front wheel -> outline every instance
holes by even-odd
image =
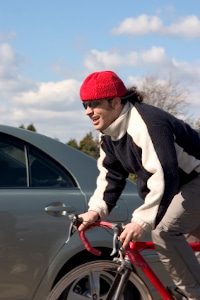
[[[116,271],[119,265],[110,261],[93,261],[79,266],[72,270],[63,277],[56,285],[52,290],[49,296],[48,300],[86,300],[90,299],[101,300],[106,300],[107,294],[115,276]],[[120,300],[152,300],[150,293],[144,282],[142,281],[138,275],[133,272],[131,272],[128,283],[125,289],[123,296]]]

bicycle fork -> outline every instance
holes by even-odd
[[[119,267],[117,269],[116,275],[113,282],[112,283],[107,296],[106,299],[107,300],[120,300],[123,295],[124,291],[129,279],[130,274],[132,270],[131,267],[131,263],[130,259],[123,259],[123,261],[120,260],[122,259],[117,258],[113,260],[120,264]]]

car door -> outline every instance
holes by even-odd
[[[75,178],[64,168],[45,153],[29,144],[9,136],[0,135],[0,140],[0,299],[24,299],[28,300],[32,298],[48,267],[68,237],[69,221],[67,213],[78,213],[83,212],[86,208],[86,203],[84,195],[79,188]]]

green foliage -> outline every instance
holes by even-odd
[[[129,174],[129,177],[128,177],[131,181],[136,182],[137,176],[134,174]]]
[[[27,127],[27,130],[36,132],[36,128],[34,126],[32,122],[31,125],[30,123]]]
[[[87,134],[80,142],[79,150],[83,152],[88,155],[92,156],[92,157],[97,159],[99,155],[99,143],[97,139],[94,139],[94,138],[91,132]]]
[[[79,146],[76,140],[77,139],[71,139],[67,142],[67,146],[68,145],[74,148],[79,150]]]
[[[24,123],[23,125],[22,123],[19,127],[19,128],[24,129],[25,129]]]
[[[34,123],[32,123],[28,125],[26,129],[25,127],[24,124],[22,124],[18,127],[20,128],[30,130],[28,131],[32,131],[36,132],[36,129],[34,125],[32,124]]]
[[[99,157],[99,144],[98,140],[94,138],[91,132],[87,134],[86,135],[82,140],[81,140],[79,144],[78,143],[75,139],[72,139],[68,141],[67,145],[68,145],[77,149],[92,157],[96,159]]]

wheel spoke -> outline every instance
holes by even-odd
[[[90,271],[89,276],[89,283],[90,287],[91,295],[96,295],[97,297],[97,299],[99,299],[100,293],[100,281],[101,271]]]

